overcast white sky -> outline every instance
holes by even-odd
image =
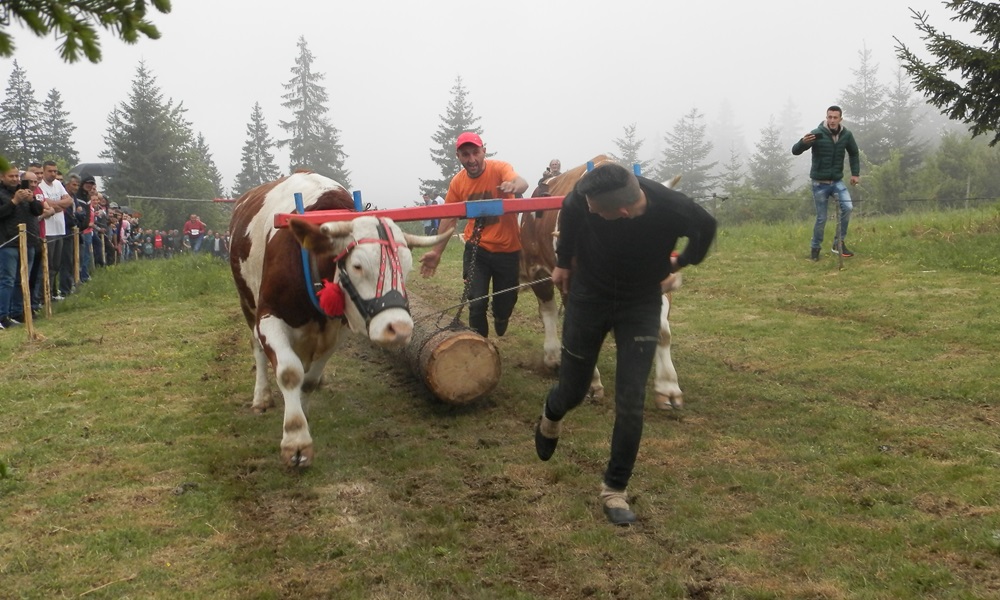
[[[365,201],[384,207],[409,205],[417,200],[419,179],[441,176],[428,154],[457,76],[462,76],[488,148],[533,184],[553,156],[569,167],[614,148],[626,125],[636,121],[646,158],[659,158],[665,134],[693,107],[704,113],[710,128],[727,102],[750,146],[771,115],[778,119],[787,105],[800,114],[803,133],[822,120],[827,108],[853,80],[861,49],[867,44],[886,84],[895,73],[894,35],[927,57],[908,8],[929,12],[933,24],[950,31],[952,14],[940,0],[769,0],[702,0],[698,2],[560,0],[340,2],[325,0],[174,0],[172,13],[151,16],[163,37],[129,46],[102,33],[103,62],[67,65],[59,61],[55,38],[37,39],[13,23],[9,28],[17,43],[16,61],[29,73],[39,102],[56,86],[77,129],[72,138],[84,162],[99,160],[109,111],[127,97],[140,59],[151,70],[165,96],[183,102],[195,130],[204,134],[228,188],[238,171],[252,105],[259,100],[272,138],[285,137],[277,122],[291,117],[280,101],[297,53],[296,39],[304,34],[329,94],[330,121],[340,130],[354,189],[361,189]],[[5,90],[14,59],[1,59],[0,78]],[[280,168],[287,173],[288,155],[280,149],[276,156]]]

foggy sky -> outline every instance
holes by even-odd
[[[797,114],[802,135],[824,118],[825,110],[853,80],[861,49],[868,46],[882,82],[890,83],[896,70],[893,35],[928,58],[909,8],[928,12],[937,27],[961,32],[939,0],[744,1],[726,0],[693,2],[560,0],[487,2],[432,1],[420,3],[230,0],[174,0],[172,13],[151,15],[163,37],[129,46],[102,32],[103,62],[62,64],[54,37],[38,39],[15,24],[7,28],[15,37],[16,59],[30,77],[39,103],[56,86],[77,129],[72,138],[83,162],[97,161],[112,108],[127,98],[139,61],[145,61],[165,97],[183,103],[195,132],[203,133],[227,188],[233,185],[253,104],[260,101],[272,139],[286,137],[278,121],[292,119],[280,100],[297,54],[296,41],[303,34],[330,96],[328,118],[340,131],[353,189],[361,189],[365,201],[384,207],[411,205],[419,198],[419,179],[441,177],[428,153],[457,76],[461,75],[488,150],[509,163],[533,185],[551,158],[559,158],[567,169],[599,153],[613,151],[624,126],[636,121],[644,157],[659,160],[665,134],[693,107],[701,111],[710,130],[728,104],[749,151],[771,115],[780,124],[786,112]],[[0,74],[5,90],[14,59],[1,59]],[[279,148],[275,157],[281,172],[288,172],[287,151]]]

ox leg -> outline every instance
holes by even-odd
[[[303,385],[303,392],[308,394],[316,390],[322,385],[325,366],[337,348],[334,346],[318,357],[314,358],[309,368],[305,374],[305,379]]]
[[[669,321],[670,300],[668,295],[663,295],[661,311],[660,331],[658,344],[655,355],[655,376],[654,383],[655,401],[658,408],[665,410],[679,409],[683,408],[683,395],[678,383],[678,377],[671,358],[671,335]]]
[[[559,339],[557,326],[558,320],[558,308],[554,297],[547,300],[539,299],[539,315],[542,321],[544,331],[543,360],[545,366],[550,369],[554,370],[559,367],[561,356],[561,344]]]
[[[274,401],[271,395],[268,380],[268,359],[258,338],[254,335],[251,342],[255,361],[255,382],[252,406],[252,410],[257,413],[262,413],[269,409],[274,407]]]
[[[276,379],[284,401],[283,434],[281,445],[281,455],[286,464],[293,467],[304,467],[312,464],[314,455],[313,444],[303,406],[303,385],[305,381],[305,373],[302,361],[292,348],[289,338],[281,323],[271,317],[262,321],[258,327],[264,339],[269,340],[269,347],[273,353],[274,368]]]

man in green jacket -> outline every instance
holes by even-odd
[[[823,238],[828,209],[828,199],[835,194],[840,202],[840,222],[832,250],[834,254],[840,253],[845,257],[853,256],[844,243],[853,206],[849,190],[843,183],[844,161],[845,150],[850,159],[851,185],[857,185],[860,175],[860,157],[857,144],[852,133],[841,125],[842,109],[836,105],[828,107],[825,121],[793,145],[792,154],[796,156],[811,148],[812,162],[810,174],[812,181],[812,191],[817,215],[811,245],[811,260],[818,260]]]

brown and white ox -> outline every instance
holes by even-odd
[[[303,395],[320,387],[324,368],[346,329],[366,334],[373,343],[386,347],[401,347],[409,341],[413,327],[403,280],[412,268],[411,247],[431,246],[443,236],[416,236],[405,233],[389,219],[361,215],[352,221],[329,222],[319,226],[293,218],[286,229],[274,228],[274,215],[295,212],[294,193],[302,193],[306,211],[342,209],[353,210],[352,196],[336,181],[313,173],[297,173],[246,192],[236,203],[231,222],[231,265],[244,316],[252,331],[256,376],[252,407],[258,413],[274,406],[268,383],[267,366],[269,362],[284,400],[284,412],[281,456],[289,466],[309,466],[313,461],[313,444],[305,414]],[[330,316],[315,306],[309,297],[314,283],[306,281],[302,248],[311,255],[313,281],[334,281],[344,292],[343,314]]]
[[[549,369],[558,369],[561,357],[561,344],[557,329],[558,317],[558,307],[555,298],[555,289],[550,277],[556,265],[555,242],[558,235],[558,210],[551,210],[534,213],[524,213],[521,222],[521,278],[523,283],[538,282],[530,285],[539,303],[539,312],[544,328],[543,362]],[[656,405],[663,410],[680,409],[683,405],[683,396],[678,384],[678,377],[671,359],[669,316],[671,301],[671,292],[679,288],[681,281],[680,274],[674,274],[662,282],[663,299],[659,340],[654,362],[655,366],[654,388]],[[581,165],[543,182],[533,195],[565,196],[570,193],[577,182],[586,172],[586,165]],[[599,371],[595,369],[591,387],[591,395],[602,398],[604,390]],[[591,159],[595,166],[611,160],[604,154]],[[673,180],[664,184],[672,188],[681,178],[677,175]]]

